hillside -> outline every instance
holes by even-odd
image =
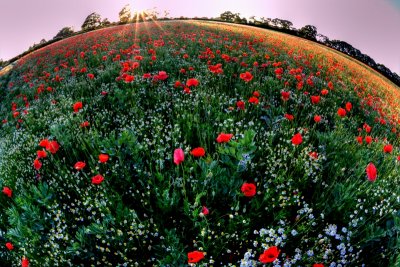
[[[33,266],[188,266],[300,266],[399,266],[400,193],[399,186],[399,88],[368,67],[337,52],[306,40],[269,30],[230,24],[193,21],[169,21],[133,24],[93,31],[51,44],[20,59],[11,70],[0,77],[0,187],[3,193],[0,198],[0,265],[15,266],[29,263]]]

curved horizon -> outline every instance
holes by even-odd
[[[218,1],[206,0],[200,2],[194,1],[172,0],[167,2],[154,0],[146,1],[118,0],[114,1],[104,0],[90,0],[82,2],[75,0],[64,2],[46,0],[34,1],[15,0],[8,2],[4,1],[0,2],[0,23],[4,26],[0,28],[0,59],[8,60],[22,53],[35,43],[39,43],[41,39],[51,40],[62,27],[71,26],[78,31],[86,16],[93,12],[99,13],[102,18],[107,18],[112,22],[118,21],[118,13],[124,5],[129,4],[133,10],[144,10],[156,8],[162,17],[166,10],[171,17],[204,17],[213,18],[228,10],[247,18],[253,15],[257,17],[281,18],[293,22],[293,26],[298,29],[308,24],[316,26],[319,33],[324,34],[332,40],[336,39],[344,41],[350,44],[379,63],[384,65],[392,71],[400,75],[400,51],[397,47],[400,42],[400,33],[397,28],[400,23],[400,0],[373,0],[366,2],[362,0],[354,0],[350,1],[342,0],[337,1],[329,0],[323,2],[315,0],[306,0],[299,2],[287,0],[266,0],[232,1],[222,0]],[[25,18],[25,20],[15,20],[16,16]],[[58,14],[60,9],[64,15]]]

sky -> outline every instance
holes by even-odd
[[[118,12],[128,3],[133,10],[143,10],[155,8],[162,14],[167,10],[170,17],[217,17],[225,11],[231,11],[247,18],[253,15],[257,17],[281,18],[291,21],[296,29],[308,24],[316,26],[319,33],[326,35],[331,39],[338,39],[347,42],[373,58],[378,63],[383,64],[390,69],[400,75],[400,0],[254,0],[112,0],[0,0],[0,59],[7,60],[25,51],[32,45],[43,39],[52,39],[60,29],[66,26],[71,26],[78,31],[88,14],[98,12],[102,18],[107,18],[111,21],[118,21]]]

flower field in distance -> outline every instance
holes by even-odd
[[[399,248],[400,210],[399,88],[365,66],[323,46],[281,33],[239,25],[190,21],[139,23],[103,29],[66,39],[32,53],[18,61],[12,70],[0,77],[0,243],[0,266],[154,266],[400,266]]]

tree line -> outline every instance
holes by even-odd
[[[194,19],[214,20],[235,23],[250,25],[279,31],[307,39],[322,44],[346,54],[366,64],[380,73],[400,87],[400,76],[392,71],[384,65],[376,62],[370,57],[348,43],[340,40],[331,40],[325,35],[318,33],[317,28],[312,25],[306,25],[299,29],[294,28],[292,22],[287,20],[276,18],[266,18],[262,17],[258,19],[254,16],[249,17],[249,19],[240,16],[240,13],[234,13],[230,11],[225,11],[216,18],[211,18],[203,17]],[[98,13],[94,12],[88,15],[81,26],[81,30],[76,32],[72,27],[64,27],[49,41],[42,39],[39,43],[32,46],[24,53],[8,61],[2,61],[0,58],[0,68],[14,61],[28,53],[54,42],[80,33],[106,27],[137,22],[156,20],[170,20],[168,11],[164,11],[163,16],[160,17],[160,13],[155,9],[139,12],[132,13],[130,6],[126,5],[120,10],[118,22],[111,22],[106,18],[102,19]],[[179,19],[187,19],[189,18],[181,17]]]

